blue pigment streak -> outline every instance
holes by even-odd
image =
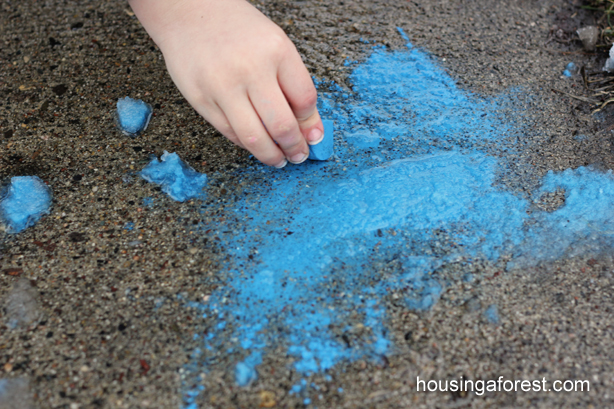
[[[247,384],[268,347],[285,346],[295,371],[306,376],[328,370],[343,360],[376,359],[394,352],[385,327],[387,300],[392,293],[402,295],[409,309],[427,310],[436,303],[446,283],[439,279],[436,270],[450,263],[469,263],[481,259],[495,263],[503,256],[513,256],[508,268],[520,267],[614,246],[614,176],[585,168],[548,174],[534,200],[546,192],[565,189],[566,204],[552,213],[534,211],[529,214],[532,202],[495,185],[497,175],[506,169],[506,158],[491,152],[513,151],[514,129],[499,112],[514,95],[485,99],[458,89],[455,83],[426,53],[409,45],[406,51],[389,52],[378,47],[364,64],[358,65],[351,76],[352,95],[333,84],[320,95],[319,113],[335,122],[336,161],[306,163],[279,171],[257,166],[237,176],[250,181],[249,187],[214,229],[230,259],[222,279],[226,283],[215,290],[207,303],[191,303],[210,324],[202,343],[208,354],[198,354],[186,368],[198,374],[215,363],[215,355],[230,352],[237,357],[236,383]],[[432,247],[441,231],[454,241],[437,253]],[[292,393],[300,393],[306,386],[302,382],[292,387]],[[204,208],[204,214],[216,214],[217,208]],[[386,270],[376,267],[383,263],[390,267]]]
[[[52,196],[50,188],[39,178],[35,176],[18,176],[12,177],[9,184],[0,189],[0,220],[5,226],[5,230],[9,233],[18,233],[35,224],[43,215],[48,214],[52,203]]]
[[[123,133],[129,136],[136,136],[141,133],[147,128],[153,112],[151,106],[141,100],[136,100],[129,97],[126,97],[122,99],[120,98],[117,103],[117,121],[119,126]]]
[[[183,162],[176,153],[169,153],[165,150],[160,160],[153,158],[149,164],[140,172],[141,177],[149,182],[158,184],[162,186],[162,191],[169,195],[174,200],[181,202],[195,198],[200,199],[204,198],[205,194],[203,190],[207,182],[207,176],[197,172],[188,165]]]

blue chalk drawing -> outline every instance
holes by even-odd
[[[205,197],[204,189],[207,182],[207,176],[197,172],[188,165],[183,162],[176,153],[169,153],[165,150],[160,159],[154,158],[151,161],[140,173],[141,177],[150,182],[162,185],[162,191],[169,195],[173,199],[180,202],[196,198],[201,199]]]
[[[329,120],[323,120],[324,130],[324,136],[321,142],[316,145],[309,145],[310,152],[309,157],[310,160],[318,160],[322,161],[330,159],[334,153],[334,126],[333,121]]]
[[[35,176],[16,176],[11,178],[10,183],[0,189],[0,220],[8,233],[18,233],[35,224],[44,215],[49,213],[52,202],[52,196],[50,188],[39,178]]]
[[[502,256],[512,257],[506,268],[523,267],[614,246],[614,178],[611,172],[604,173],[586,168],[548,174],[534,197],[519,196],[496,182],[508,165],[506,152],[514,152],[518,125],[501,114],[515,93],[484,99],[459,89],[452,79],[425,53],[408,43],[406,51],[389,52],[380,46],[351,76],[352,94],[331,83],[320,95],[319,108],[322,116],[335,120],[336,132],[335,161],[311,162],[281,172],[258,166],[237,173],[237,178],[250,181],[248,188],[213,229],[230,260],[219,278],[222,283],[205,303],[188,303],[201,311],[207,327],[202,350],[186,367],[188,372],[199,373],[214,365],[219,354],[231,354],[239,366],[234,375],[239,386],[250,382],[260,359],[266,359],[267,348],[282,346],[293,359],[293,369],[304,376],[328,370],[343,360],[378,359],[395,351],[386,332],[386,305],[392,295],[402,299],[408,308],[422,311],[433,307],[446,284],[437,274],[438,269],[451,263],[466,265],[480,259],[502,264]],[[565,189],[566,203],[550,214],[532,207],[542,194]],[[290,392],[301,393],[307,385],[302,380]],[[445,246],[434,246],[442,235],[450,240]],[[189,375],[184,382],[187,391],[195,391]],[[205,215],[217,214],[218,208],[204,207]]]
[[[147,128],[153,112],[151,106],[141,100],[136,100],[129,97],[126,97],[118,100],[116,114],[119,127],[125,135],[132,136],[136,136],[143,132]]]

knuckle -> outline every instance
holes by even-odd
[[[300,120],[304,120],[309,118],[315,112],[315,108],[317,103],[317,98],[318,98],[316,90],[312,88],[303,93],[302,97],[299,99],[296,107],[298,111],[302,113]]]
[[[251,151],[259,146],[260,146],[263,141],[263,139],[260,135],[256,134],[248,134],[241,138],[240,138],[242,143],[246,148],[247,149]]]
[[[284,149],[291,149],[297,146],[301,145],[301,138],[298,137],[298,132],[293,130],[288,130],[281,132],[275,133],[277,134],[272,135],[273,139]]]
[[[267,42],[268,46],[275,56],[280,57],[285,57],[289,50],[289,43],[291,44],[289,40],[283,31],[275,33],[271,35]]]

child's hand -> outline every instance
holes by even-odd
[[[130,0],[131,6],[153,39],[163,51],[169,73],[183,95],[198,112],[232,142],[250,151],[262,162],[271,166],[282,167],[288,162],[299,163],[305,160],[309,153],[308,144],[318,143],[323,138],[323,126],[316,108],[317,94],[310,76],[293,44],[281,29],[244,0]]]

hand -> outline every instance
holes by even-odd
[[[309,155],[308,144],[316,144],[323,139],[323,125],[316,107],[317,93],[310,76],[293,44],[281,29],[244,0],[130,0],[131,5],[140,20],[162,51],[171,77],[188,102],[210,123],[232,142],[248,150],[263,163],[280,168],[286,165],[286,159],[293,163],[302,163]]]

